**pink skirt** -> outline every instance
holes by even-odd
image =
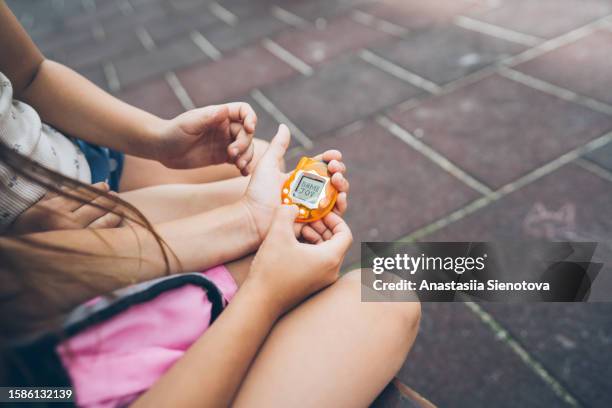
[[[56,350],[71,380],[75,393],[77,405],[87,407],[113,407],[127,405],[152,386],[186,351],[210,326],[212,305],[201,288],[191,285],[187,285],[164,293],[145,303],[136,305],[104,322],[91,327],[59,344]],[[217,266],[202,273],[219,288],[226,302],[230,301],[237,291],[237,286],[226,266]]]

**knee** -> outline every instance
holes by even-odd
[[[354,270],[344,275],[339,282],[346,287],[346,293],[351,292],[350,299],[357,299],[362,309],[376,324],[377,330],[381,331],[380,335],[384,337],[385,344],[394,350],[398,354],[392,353],[392,355],[402,356],[401,360],[398,364],[402,364],[415,339],[418,332],[421,316],[421,304],[415,296],[415,301],[377,302],[361,302],[362,290],[372,290],[361,285],[361,270]]]

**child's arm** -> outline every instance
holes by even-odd
[[[281,206],[277,210],[268,235],[256,255],[247,279],[227,308],[215,322],[161,378],[131,406],[138,407],[170,406],[177,407],[224,407],[231,406],[236,393],[256,355],[278,317],[311,294],[331,284],[338,278],[340,265],[352,241],[352,236],[348,227],[338,215],[330,213],[323,220],[330,232],[328,239],[316,245],[299,243],[294,236],[292,226],[298,211],[296,206]]]
[[[94,297],[129,285],[163,276],[167,271],[163,255],[158,242],[151,232],[137,225],[131,225],[120,228],[54,231],[15,237],[0,237],[1,253],[12,253],[11,262],[3,262],[0,266],[0,296],[7,296],[11,281],[16,276],[23,275],[24,281],[35,282],[37,295],[36,301],[26,302],[20,297],[14,297],[14,304],[6,305],[15,316],[32,316],[44,318],[54,315],[59,310],[69,310]],[[182,219],[156,225],[154,229],[165,243],[170,265],[170,273],[182,273],[202,270],[240,258],[254,251],[262,241],[252,222],[252,215],[242,201],[209,212]],[[18,275],[8,273],[5,269],[17,271]]]
[[[106,198],[103,193],[109,193],[109,186],[105,183],[101,182],[91,185],[101,191],[100,195],[92,197],[83,196],[83,201],[77,200],[68,195],[61,195],[51,192],[47,193],[43,198],[18,216],[15,220],[4,232],[9,235],[19,235],[57,230],[62,230],[91,228],[93,229],[118,227],[123,222],[123,216],[112,211],[117,209],[117,204]],[[71,195],[79,195],[80,191],[76,189],[71,190],[65,189]],[[89,205],[90,202],[97,205]]]
[[[140,156],[148,156],[152,139],[161,125],[162,120],[155,116],[121,102],[109,95],[75,72],[59,64],[46,60],[12,13],[4,1],[0,1],[0,69],[12,82],[15,99],[22,100],[35,108],[44,121],[67,133],[95,143],[104,142],[105,145]]]
[[[39,114],[44,122],[50,124],[69,135],[133,155],[159,161],[171,168],[191,168],[227,162],[234,163],[246,175],[249,171],[253,152],[252,139],[256,123],[256,115],[247,103],[236,103],[192,110],[171,120],[165,120],[120,101],[99,88],[72,70],[55,62],[46,60],[2,0],[0,1],[0,70],[13,82],[14,98],[30,104]]]

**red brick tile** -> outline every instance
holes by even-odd
[[[158,4],[148,4],[128,15],[121,15],[106,19],[102,21],[102,25],[107,32],[127,30],[130,30],[138,26],[157,19],[168,14],[168,10],[164,5]]]
[[[533,239],[593,241],[602,243],[609,242],[612,237],[612,191],[610,182],[599,177],[575,165],[568,165],[511,194],[427,237],[423,240],[442,241],[491,241]],[[606,244],[610,253],[610,246]]]
[[[423,303],[419,333],[407,359],[397,376],[404,382],[439,407],[489,407],[504,408],[527,407],[561,407],[564,403],[555,393],[520,357],[501,341],[494,332],[483,324],[481,320],[462,303]]]
[[[535,59],[519,65],[517,69],[525,73],[586,96],[592,97],[612,105],[612,31],[600,30],[576,42],[557,49]]]
[[[233,51],[242,47],[249,46],[265,38],[274,35],[290,26],[266,12],[260,12],[260,13],[241,20],[236,25],[231,26],[223,22],[212,24],[202,29],[201,32],[217,49],[223,52]]]
[[[189,94],[197,105],[205,105],[230,101],[235,97],[247,94],[249,90],[274,82],[293,75],[295,71],[259,45],[241,50],[218,61],[199,65],[177,72],[179,78]]]
[[[476,17],[480,20],[523,33],[546,38],[552,38],[572,30],[608,14],[612,13],[612,2],[597,0],[514,0],[502,2],[501,6]]]
[[[374,5],[364,7],[360,7],[361,10],[382,19],[403,27],[410,29],[419,29],[441,23],[447,22],[457,15],[472,10],[476,7],[474,3],[458,0],[441,0],[433,1],[411,0],[386,0]]]
[[[314,147],[306,154],[313,155],[329,149],[339,149],[343,154],[343,159],[347,166],[347,176],[351,184],[347,220],[354,234],[355,243],[347,259],[347,265],[359,259],[359,241],[383,241],[397,239],[461,207],[477,198],[478,194],[377,124],[368,122],[363,128],[348,133],[323,137],[317,140]]]
[[[435,149],[467,172],[494,189],[512,181],[541,166],[570,150],[603,134],[612,128],[612,117],[588,109],[557,98],[502,77],[496,75],[448,94],[432,98],[406,112],[397,111],[392,116],[399,124],[414,134],[422,136],[422,141]]]
[[[374,2],[371,0],[352,0],[348,1],[344,0],[286,0],[277,3],[287,10],[307,20],[314,21],[320,18],[333,18],[333,17],[348,13],[353,7]]]
[[[358,23],[347,17],[339,17],[328,22],[324,29],[311,26],[301,30],[285,32],[273,39],[280,45],[302,60],[310,64],[318,64],[346,52],[368,46],[392,38],[388,35]]]
[[[145,50],[142,44],[135,34],[131,32],[124,32],[117,34],[108,34],[106,39],[102,41],[92,41],[65,48],[62,56],[61,61],[72,67],[80,68],[103,63],[109,60],[131,52],[144,52]]]
[[[607,169],[612,172],[612,142],[586,155],[587,158],[598,165]]]
[[[597,277],[595,290],[605,290],[612,285],[612,211],[612,192],[611,183],[575,165],[571,164],[560,169],[423,239],[425,241],[508,241],[542,239],[557,241],[573,240],[578,241],[599,242],[594,261],[604,263],[604,268]],[[554,377],[571,387],[572,394],[586,406],[607,408],[612,402],[607,380],[612,374],[608,360],[600,358],[609,350],[610,324],[606,325],[612,308],[609,304],[600,303],[563,305],[563,303],[530,305],[485,305],[489,312],[515,335],[537,360],[543,363]]]
[[[208,60],[208,57],[195,44],[190,38],[180,38],[152,51],[136,53],[119,57],[113,60],[121,85],[125,86],[154,77],[169,71],[185,67],[198,62]]]
[[[301,76],[263,89],[264,94],[308,136],[312,138],[346,125],[413,97],[422,94],[421,90],[383,71],[356,57],[342,57],[324,65],[310,77]]]
[[[393,62],[422,77],[441,85],[463,77],[495,62],[525,50],[525,46],[510,42],[452,25],[448,25],[441,27],[417,31],[403,40],[396,41],[371,49],[377,54]]]
[[[183,112],[184,110],[179,101],[164,78],[149,81],[132,86],[121,91],[117,96],[126,102],[163,118],[171,118]]]
[[[568,304],[556,303],[546,304],[525,304],[521,305],[493,304],[486,305],[487,310],[498,321],[510,330],[538,361],[542,362],[554,376],[562,381],[585,406],[603,408],[612,406],[612,395],[609,391],[609,383],[607,379],[612,378],[612,367],[604,356],[609,352],[612,335],[612,327],[609,323],[612,307],[609,303]]]
[[[147,22],[144,26],[147,31],[156,44],[160,45],[179,36],[188,34],[193,30],[202,30],[219,22],[217,18],[212,14],[205,5],[199,3],[199,7],[193,9],[188,13],[173,13],[169,15],[162,15],[158,18]]]

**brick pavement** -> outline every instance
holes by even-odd
[[[189,107],[231,100],[247,100],[260,116],[258,136],[269,140],[279,122],[289,123],[295,137],[288,157],[293,164],[299,156],[335,146],[343,151],[352,181],[350,221],[357,240],[482,240],[532,238],[595,240],[601,242],[600,260],[611,260],[612,216],[612,0],[218,0],[73,0],[55,1],[11,0],[7,1],[47,56],[62,61],[124,100],[168,118]],[[411,355],[398,378],[440,406],[611,407],[612,403],[610,358],[612,353],[611,307],[607,305],[512,305],[429,304],[425,306],[421,333]],[[389,407],[416,406],[414,401],[391,385],[374,405]],[[347,267],[358,260],[357,244],[348,256]]]

